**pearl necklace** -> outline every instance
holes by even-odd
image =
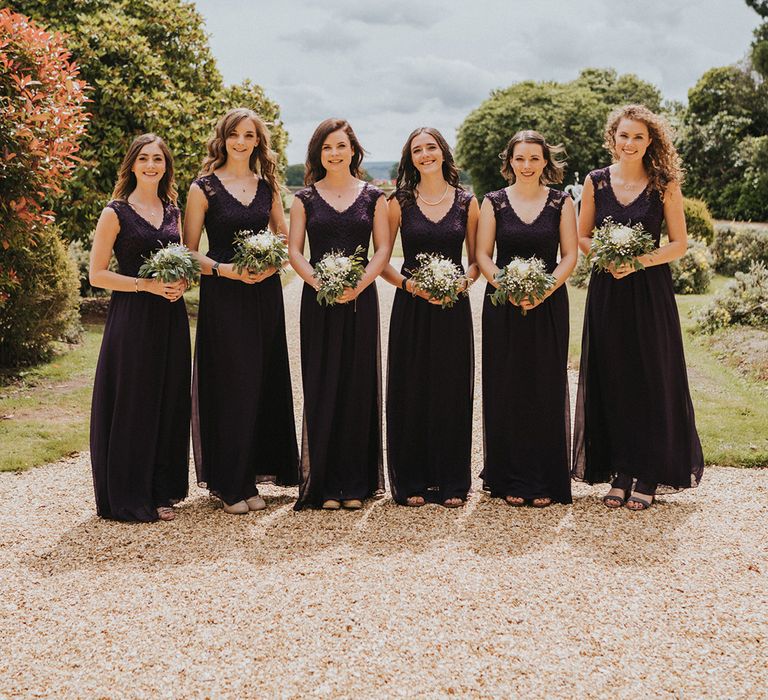
[[[417,198],[429,206],[435,206],[441,203],[445,198],[449,190],[450,185],[446,182],[446,187],[444,192],[442,196],[435,202],[431,202],[425,199],[421,194],[417,188],[416,191]]]

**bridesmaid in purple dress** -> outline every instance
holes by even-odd
[[[90,447],[97,513],[104,518],[133,521],[174,520],[172,505],[185,498],[188,492],[190,344],[188,318],[182,297],[186,283],[164,284],[155,279],[138,278],[138,270],[146,258],[163,245],[180,242],[180,214],[177,205],[171,153],[163,141],[152,133],[135,138],[121,165],[112,200],[102,212],[96,228],[90,263],[90,281],[93,286],[113,290],[96,371],[91,410]],[[113,250],[119,264],[119,273],[107,269]]]
[[[309,186],[296,193],[291,209],[289,245],[291,264],[304,281],[300,312],[302,373],[304,392],[304,411],[300,494],[295,509],[311,506],[332,510],[362,508],[362,500],[383,489],[383,469],[381,435],[381,382],[378,298],[374,281],[388,262],[391,246],[388,227],[386,199],[381,191],[359,179],[363,150],[350,125],[342,119],[327,119],[316,128],[308,147],[305,182]],[[321,306],[316,299],[317,281],[313,276],[313,266],[331,249],[351,254],[361,244],[367,252],[372,236],[375,250],[357,287],[344,290],[334,306]],[[309,236],[310,260],[304,258],[305,233]]]
[[[603,499],[606,507],[643,510],[650,506],[658,489],[669,491],[696,486],[703,474],[703,457],[690,396],[677,307],[668,263],[684,254],[688,244],[680,184],[682,173],[667,124],[644,106],[630,105],[611,113],[606,128],[606,146],[615,160],[611,166],[591,172],[585,180],[579,222],[579,244],[586,254],[590,249],[593,230],[609,217],[621,225],[641,224],[659,246],[662,222],[666,220],[670,242],[639,258],[645,269],[636,271],[629,264],[609,272],[592,272],[586,306],[576,413],[573,476],[591,483],[611,481],[611,488]]]
[[[489,281],[483,308],[483,357],[484,487],[514,507],[527,503],[542,508],[554,503],[572,503],[569,477],[570,441],[569,397],[567,371],[569,323],[568,295],[564,284],[576,264],[578,250],[575,211],[571,197],[546,185],[562,181],[563,165],[555,159],[562,149],[549,145],[540,133],[522,130],[513,136],[503,154],[502,174],[512,183],[507,188],[487,194],[482,204],[477,239],[477,258],[480,269]],[[489,297],[497,285],[494,275],[514,257],[538,257],[557,281],[539,300],[493,306]],[[496,262],[492,260],[494,244],[497,251]]]
[[[475,238],[479,209],[475,198],[459,187],[457,170],[447,143],[437,129],[421,127],[410,134],[403,149],[397,180],[397,190],[389,205],[391,239],[400,231],[405,259],[400,273],[389,264],[382,275],[397,288],[390,321],[387,387],[387,455],[390,483],[395,503],[416,507],[435,501],[449,508],[464,505],[471,482],[472,405],[474,378],[474,341],[469,297],[463,297],[451,308],[441,309],[439,300],[413,286],[409,272],[419,266],[415,256],[420,253],[438,253],[462,268],[462,250],[466,241],[470,285],[480,273],[474,261]]]
[[[206,255],[198,254],[202,270],[193,380],[192,436],[198,483],[223,501],[226,513],[241,514],[267,507],[256,486],[261,482],[272,482],[285,486],[298,484],[298,458],[280,276],[273,267],[257,275],[245,270],[238,275],[230,262],[234,253],[234,236],[241,230],[257,231],[266,228],[283,235],[287,234],[276,171],[277,158],[270,147],[269,134],[263,121],[249,109],[233,109],[218,121],[200,176],[191,186],[186,208],[185,231],[189,247],[197,251],[204,225],[210,246]]]

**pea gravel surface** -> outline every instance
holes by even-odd
[[[431,505],[416,509],[398,507],[387,497],[371,501],[359,512],[292,511],[296,489],[262,488],[269,509],[244,516],[225,515],[217,501],[195,486],[171,523],[133,524],[104,521],[95,516],[87,453],[22,473],[0,475],[0,697],[5,698],[464,697],[574,697],[768,698],[768,520],[768,470],[709,468],[700,489],[662,498],[648,512],[609,511],[599,501],[606,487],[574,486],[574,505],[515,509],[482,493],[476,477],[481,468],[482,440],[478,346],[473,460],[474,490],[466,507],[454,511]],[[298,339],[299,279],[286,286],[286,306],[297,415],[301,396]],[[383,340],[392,300],[391,287],[380,282]],[[477,343],[483,284],[472,289]]]

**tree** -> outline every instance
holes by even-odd
[[[630,74],[619,76],[614,70],[590,68],[582,71],[575,80],[567,83],[525,81],[495,92],[465,119],[458,131],[456,154],[460,165],[469,171],[475,192],[480,195],[503,186],[504,181],[499,172],[501,165],[498,157],[511,136],[520,129],[535,129],[542,132],[551,143],[562,143],[566,146],[568,158],[566,179],[571,181],[578,172],[581,179],[589,171],[602,165],[607,160],[603,145],[603,129],[606,118],[612,107],[631,102],[642,102],[654,111],[661,108],[661,95],[655,87]]]
[[[130,141],[139,133],[153,131],[164,138],[174,154],[178,180],[182,195],[200,167],[207,139],[217,118],[225,108],[241,101],[275,123],[275,142],[281,155],[287,140],[276,105],[265,97],[260,87],[247,83],[226,89],[209,48],[201,16],[191,3],[180,0],[10,0],[12,6],[66,33],[69,48],[81,69],[82,76],[92,85],[91,126],[79,153],[83,159],[64,195],[54,202],[66,238],[86,240],[110,194],[120,162]]]
[[[292,164],[287,166],[285,173],[285,184],[290,187],[301,187],[304,183],[304,176],[305,168],[304,164]]]

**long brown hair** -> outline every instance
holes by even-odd
[[[666,120],[641,104],[630,104],[615,109],[608,117],[605,129],[604,147],[610,152],[614,162],[618,161],[615,145],[615,138],[619,123],[623,118],[644,123],[648,130],[651,141],[643,157],[643,164],[649,179],[650,188],[657,191],[663,196],[667,186],[673,182],[682,183],[684,176],[680,158],[674,146],[671,128]]]
[[[207,144],[208,153],[204,160],[199,175],[209,175],[227,162],[226,139],[243,119],[250,119],[254,124],[258,140],[258,143],[252,152],[249,161],[249,166],[252,171],[260,176],[266,181],[273,193],[279,192],[280,187],[277,177],[278,157],[272,149],[269,131],[265,122],[253,110],[246,108],[236,108],[230,110],[218,120],[213,133]]]
[[[135,190],[137,183],[136,177],[132,169],[143,147],[151,143],[157,143],[165,159],[165,172],[158,185],[158,196],[163,203],[177,204],[177,191],[174,174],[173,157],[168,147],[160,137],[153,133],[147,133],[136,137],[129,147],[120,166],[116,183],[112,195],[112,199],[126,201],[129,195]]]
[[[550,145],[542,134],[534,130],[521,130],[514,134],[499,157],[504,161],[500,170],[503,177],[511,184],[515,183],[516,177],[510,161],[513,156],[515,146],[520,143],[533,143],[541,146],[546,163],[539,181],[544,185],[561,183],[563,181],[565,161],[556,157],[566,152],[562,145]]]
[[[342,129],[348,137],[353,150],[353,153],[349,168],[352,176],[358,178],[362,176],[361,164],[365,152],[349,123],[345,119],[330,118],[321,122],[315,130],[309,142],[306,155],[304,181],[306,185],[311,185],[325,177],[327,171],[322,164],[321,156],[323,143],[330,134]]]
[[[396,178],[396,197],[401,206],[415,203],[415,189],[420,180],[420,174],[413,161],[411,151],[412,142],[419,134],[426,133],[433,137],[441,150],[443,158],[442,169],[443,176],[447,183],[457,189],[461,189],[459,182],[459,173],[449,146],[446,140],[436,128],[430,127],[418,127],[409,135],[403,148]]]

